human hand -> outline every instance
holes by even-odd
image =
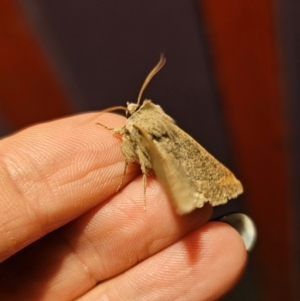
[[[4,301],[67,300],[215,300],[228,291],[238,279],[246,262],[246,252],[242,240],[233,228],[221,222],[207,222],[213,210],[208,206],[184,216],[176,216],[159,183],[151,176],[147,178],[146,212],[144,208],[143,185],[138,165],[130,165],[124,183],[125,187],[115,194],[124,169],[124,161],[120,148],[120,141],[105,129],[94,124],[99,122],[110,127],[124,124],[124,118],[117,115],[89,113],[34,126],[0,141],[0,263],[0,299]]]

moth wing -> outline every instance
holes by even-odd
[[[188,178],[183,174],[185,173],[180,172],[180,167],[176,163],[173,157],[168,155],[166,151],[158,146],[156,144],[147,133],[147,132],[135,124],[133,125],[139,130],[140,134],[140,138],[148,153],[152,164],[152,168],[174,205],[177,213],[181,215],[186,214],[194,210],[197,206],[197,200],[194,195],[195,190],[192,184]]]
[[[188,174],[191,184],[194,188],[194,197],[196,200],[196,207],[201,208],[205,202],[209,202],[213,206],[217,206],[226,203],[228,200],[236,197],[243,192],[243,188],[241,182],[235,178],[232,172],[216,159],[189,135],[175,125],[173,126],[175,144],[182,146],[182,150],[187,150],[185,151],[176,152],[176,161],[182,168],[184,173]],[[179,136],[181,140],[177,140]]]

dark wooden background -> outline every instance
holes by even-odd
[[[300,88],[299,84],[300,56],[299,42],[300,26],[299,17],[300,3],[295,0],[262,1],[258,0],[187,1],[159,0],[124,1],[78,0],[0,0],[0,134],[5,135],[31,124],[83,111],[98,110],[114,105],[123,105],[128,101],[135,101],[140,87],[149,70],[157,63],[160,53],[164,52],[167,58],[167,65],[153,80],[147,89],[144,96],[159,104],[189,133],[219,159],[234,170],[245,186],[245,196],[217,210],[215,215],[234,210],[243,211],[253,217],[258,227],[258,241],[255,249],[249,256],[249,264],[241,283],[223,300],[300,300],[299,287],[299,219],[300,147],[299,136]]]

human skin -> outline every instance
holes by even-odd
[[[67,300],[93,301],[108,300],[215,300],[229,291],[239,278],[245,265],[247,256],[242,240],[236,231],[225,223],[208,221],[213,210],[209,205],[183,216],[176,215],[159,182],[151,175],[147,178],[146,211],[144,207],[143,182],[138,164],[130,165],[122,188],[116,193],[124,168],[124,159],[120,149],[120,138],[95,123],[99,122],[109,127],[124,125],[124,117],[112,114],[88,113],[33,126],[0,140],[0,299],[4,301]]]

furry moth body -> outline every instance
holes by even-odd
[[[160,106],[155,104],[150,100],[146,100],[140,105],[140,101],[142,93],[146,86],[154,75],[162,68],[165,63],[165,58],[161,56],[160,61],[150,73],[140,91],[137,103],[127,103],[126,113],[129,115],[124,126],[119,128],[111,128],[112,132],[122,136],[122,143],[121,147],[125,160],[124,178],[129,163],[137,162],[141,165],[144,181],[144,192],[146,188],[146,178],[148,170],[153,170],[174,205],[175,209],[178,214],[185,214],[190,212],[197,208],[201,208],[206,203],[210,203],[213,207],[226,203],[229,199],[234,198],[243,192],[242,184],[235,177],[232,172],[219,162],[191,137],[177,126],[172,118],[165,113]]]

